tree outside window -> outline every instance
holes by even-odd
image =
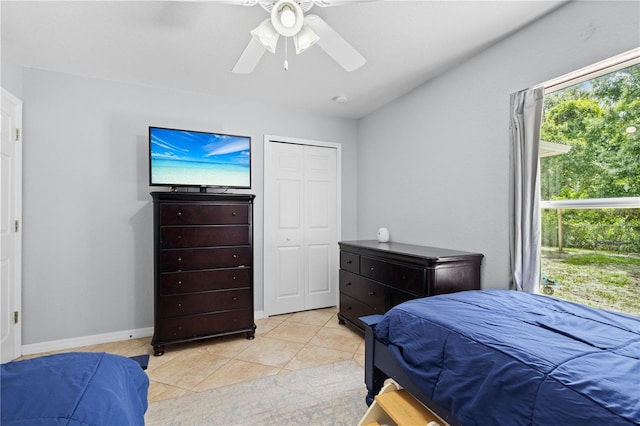
[[[640,64],[632,65],[545,95],[541,153],[542,259],[542,290],[555,296],[598,307],[640,315]]]

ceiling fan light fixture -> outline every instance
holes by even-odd
[[[300,31],[304,23],[304,15],[301,7],[295,0],[280,0],[275,3],[271,12],[271,23],[275,30],[281,35],[288,37],[294,36],[296,34]]]
[[[251,31],[253,38],[261,44],[266,49],[271,53],[275,53],[279,37],[279,33],[275,29],[270,19],[266,19],[257,27]]]
[[[290,28],[294,26],[296,22],[296,18],[295,13],[292,9],[287,6],[284,6],[280,15],[280,21],[282,25],[288,28]]]
[[[320,38],[309,26],[305,24],[299,32],[293,37],[296,50],[296,54],[300,54],[318,42]]]

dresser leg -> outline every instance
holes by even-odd
[[[255,336],[256,325],[254,324],[251,331],[247,331],[246,334],[246,339],[251,340],[253,340]]]
[[[153,346],[154,354],[154,356],[160,356],[164,354],[165,350],[165,346],[163,345],[161,346]]]

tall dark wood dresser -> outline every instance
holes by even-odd
[[[480,289],[480,267],[483,254],[391,242],[383,243],[373,240],[339,242],[340,254],[339,286],[340,292],[340,303],[338,317],[341,324],[347,323],[363,331],[364,327],[357,318],[374,314],[383,314],[397,304],[412,299],[465,290]]]
[[[151,344],[156,356],[164,354],[165,345],[198,339],[244,332],[248,339],[252,339],[255,333],[253,287],[253,238],[252,223],[254,194],[222,194],[191,192],[151,192],[154,208],[154,333]]]

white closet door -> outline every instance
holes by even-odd
[[[307,261],[305,265],[306,284],[305,309],[314,309],[336,305],[338,267],[337,262],[338,253],[337,248],[337,211],[336,150],[330,148],[307,146],[304,151],[305,168],[304,181],[304,244]]]
[[[303,212],[303,167],[304,163],[303,146],[283,143],[267,142],[265,146],[264,195],[264,250],[265,314],[270,315],[304,310],[304,287]]]
[[[270,315],[334,306],[337,302],[337,242],[338,238],[337,209],[337,148],[268,141],[265,145],[264,192],[264,276],[265,314]]]

